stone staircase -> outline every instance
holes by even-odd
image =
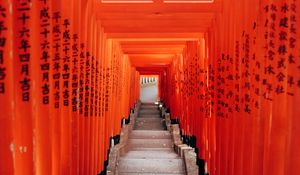
[[[186,174],[185,172],[184,163],[183,159],[177,155],[174,151],[172,138],[170,132],[166,130],[166,128],[160,115],[157,105],[151,104],[142,104],[140,108],[138,117],[136,118],[134,126],[132,132],[130,132],[128,141],[127,146],[127,152],[119,158],[118,167],[118,173],[121,175],[182,175]]]

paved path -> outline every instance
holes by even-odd
[[[160,117],[160,113],[156,105],[152,104],[142,104],[140,109],[138,118],[136,118],[134,129],[129,136],[128,151],[125,155],[121,157],[119,161],[118,170],[120,175],[185,175],[184,163],[182,159],[174,152],[172,139],[169,131],[165,130],[165,126],[164,126]]]

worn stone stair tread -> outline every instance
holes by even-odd
[[[160,115],[158,114],[140,114],[138,118],[160,118]]]
[[[119,175],[185,175],[185,173],[135,173],[132,172],[128,173],[119,173]]]
[[[160,118],[161,119],[160,115],[158,114],[142,114],[137,118],[143,118],[141,119],[148,118]]]
[[[139,115],[152,114],[160,114],[160,111],[158,110],[141,110],[140,112],[139,110]]]
[[[122,156],[119,160],[121,161],[134,160],[138,160],[147,161],[151,162],[159,160],[160,161],[165,163],[167,162],[169,163],[174,162],[172,163],[176,162],[180,162],[182,161],[181,157],[178,156],[174,158],[142,158],[144,157],[140,158],[136,157],[137,158],[133,157],[126,157]]]
[[[162,119],[158,118],[137,118],[136,121],[135,125],[143,125],[147,124],[151,125],[160,124],[162,125]]]
[[[157,124],[150,125],[146,125],[140,124],[142,125],[138,125],[134,127],[134,130],[162,130],[162,131],[166,129],[162,126]]]
[[[135,147],[131,147],[130,150],[133,151],[174,151],[174,149],[172,148],[147,148]]]
[[[161,119],[153,118],[141,118],[136,120],[136,125],[147,124],[151,125],[160,124],[162,125],[162,120]]]
[[[169,148],[173,147],[173,141],[172,143],[171,139],[129,139],[128,145],[128,149],[129,149],[132,147],[151,148]]]
[[[159,106],[153,103],[146,103],[148,102],[144,103],[140,106],[143,107],[154,107],[152,106],[156,107]]]
[[[144,113],[160,113],[160,110],[156,109],[147,108],[145,109],[141,109],[139,112],[139,114]]]
[[[144,105],[140,107],[140,110],[150,109],[157,110],[157,107],[159,106],[153,105],[145,105],[147,106]]]
[[[162,131],[167,129],[159,126],[138,126],[133,128],[136,130],[161,130]]]
[[[139,111],[139,115],[142,114],[160,114],[160,111],[158,110],[150,110],[146,109],[148,110],[143,110]]]
[[[140,130],[148,130],[152,128],[147,127],[143,127],[145,128],[137,128]],[[153,128],[153,130],[167,130],[164,128]]]
[[[119,168],[119,172],[123,172],[144,173],[184,173],[184,167],[183,160],[181,159],[127,159],[121,158],[118,166]]]
[[[156,139],[171,139],[171,135],[169,131],[159,130],[160,131],[152,130],[134,130],[130,133],[129,138],[141,139],[143,138],[147,139],[149,138]]]
[[[142,110],[153,110],[153,111],[157,110],[157,106],[143,106],[140,108],[140,112]]]
[[[161,119],[159,118],[137,118],[135,123],[134,130],[136,129],[139,130],[139,129],[144,130],[163,130],[166,128],[163,125],[163,123]]]
[[[151,118],[158,118],[162,120],[159,115],[150,115],[146,114],[148,115],[140,115],[139,119],[140,117],[140,119]]]
[[[173,151],[154,151],[150,150],[152,151],[130,151],[126,153],[123,157],[126,158],[131,158],[148,159],[164,159],[181,158]]]
[[[142,107],[141,106],[140,111],[146,110],[150,110],[157,111],[158,110],[156,106],[154,107]]]
[[[138,117],[137,119],[136,117],[136,122],[160,122],[164,119],[160,118],[157,117],[157,118],[152,117],[154,118],[149,118],[145,117],[147,118],[142,118]]]

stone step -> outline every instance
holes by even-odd
[[[149,109],[157,110],[158,109],[158,105],[152,104],[154,105],[150,104],[152,105],[142,105],[140,108],[140,110]]]
[[[158,109],[158,106],[156,105],[142,105],[140,108],[140,110],[147,109]]]
[[[138,117],[137,119],[136,117],[136,123],[134,124],[143,123],[147,123],[151,124],[156,123],[163,123],[163,119],[161,118],[142,118]]]
[[[129,138],[136,139],[171,139],[171,135],[169,131],[158,131],[152,130],[154,131],[140,130],[134,130],[130,133]]]
[[[173,151],[129,151],[122,157],[127,158],[144,159],[170,159],[181,158]]]
[[[120,158],[120,161],[118,166],[119,168],[119,172],[122,173],[151,173],[170,174],[175,173],[180,174],[185,172],[184,167],[184,163],[182,159],[132,159]]]
[[[140,118],[160,118],[160,115],[158,114],[141,114],[137,117]]]
[[[163,130],[166,128],[163,125],[163,120],[160,118],[137,118],[135,124],[134,129],[143,130]]]
[[[154,109],[152,109],[147,108],[139,110],[139,113],[159,113],[161,112],[157,109],[152,108]]]
[[[160,112],[159,108],[156,106],[154,107],[148,107],[142,108],[137,112]]]
[[[158,108],[156,107],[143,107],[145,108],[140,108],[139,112],[143,113],[146,112],[151,112],[151,113],[155,112],[157,112],[155,113],[160,112]]]
[[[164,119],[160,118],[142,118],[138,117],[137,116],[136,121],[141,122],[160,122]]]
[[[165,128],[163,128],[159,126],[147,126],[143,127],[136,127],[133,129],[138,130],[161,130],[162,131],[167,129]]]
[[[148,131],[155,130],[153,131],[158,130],[162,130],[160,131],[166,130],[165,126],[164,128],[162,124],[158,124],[154,123],[155,124],[151,124],[139,123],[141,124],[137,124],[134,126],[134,130],[150,130]]]
[[[134,147],[143,148],[172,148],[173,146],[173,141],[172,143],[171,139],[129,139],[128,142],[128,150],[129,150]]]
[[[135,173],[129,172],[131,173],[117,173],[120,175],[185,175],[185,173],[161,173],[163,174],[159,173]]]
[[[138,117],[139,115],[139,117],[145,115],[151,115],[160,117],[160,112],[142,112],[144,113],[139,113]]]
[[[159,106],[157,104],[153,103],[142,103],[141,106]]]
[[[141,103],[141,105],[157,105],[155,103],[151,102],[145,102]]]
[[[131,146],[130,151],[174,151],[174,148],[146,148],[136,147],[132,147]]]

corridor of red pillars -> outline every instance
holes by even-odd
[[[184,142],[196,148],[199,166],[211,175],[300,175],[300,29],[300,0],[220,0],[191,2],[159,0],[142,0],[137,2],[97,0],[0,0],[0,175],[28,175],[39,174],[46,175],[105,174],[111,140],[119,137],[123,119],[129,119],[130,113],[139,99],[140,83],[140,75],[154,75],[159,77],[159,97],[170,111],[172,122],[180,124],[181,132]]]

